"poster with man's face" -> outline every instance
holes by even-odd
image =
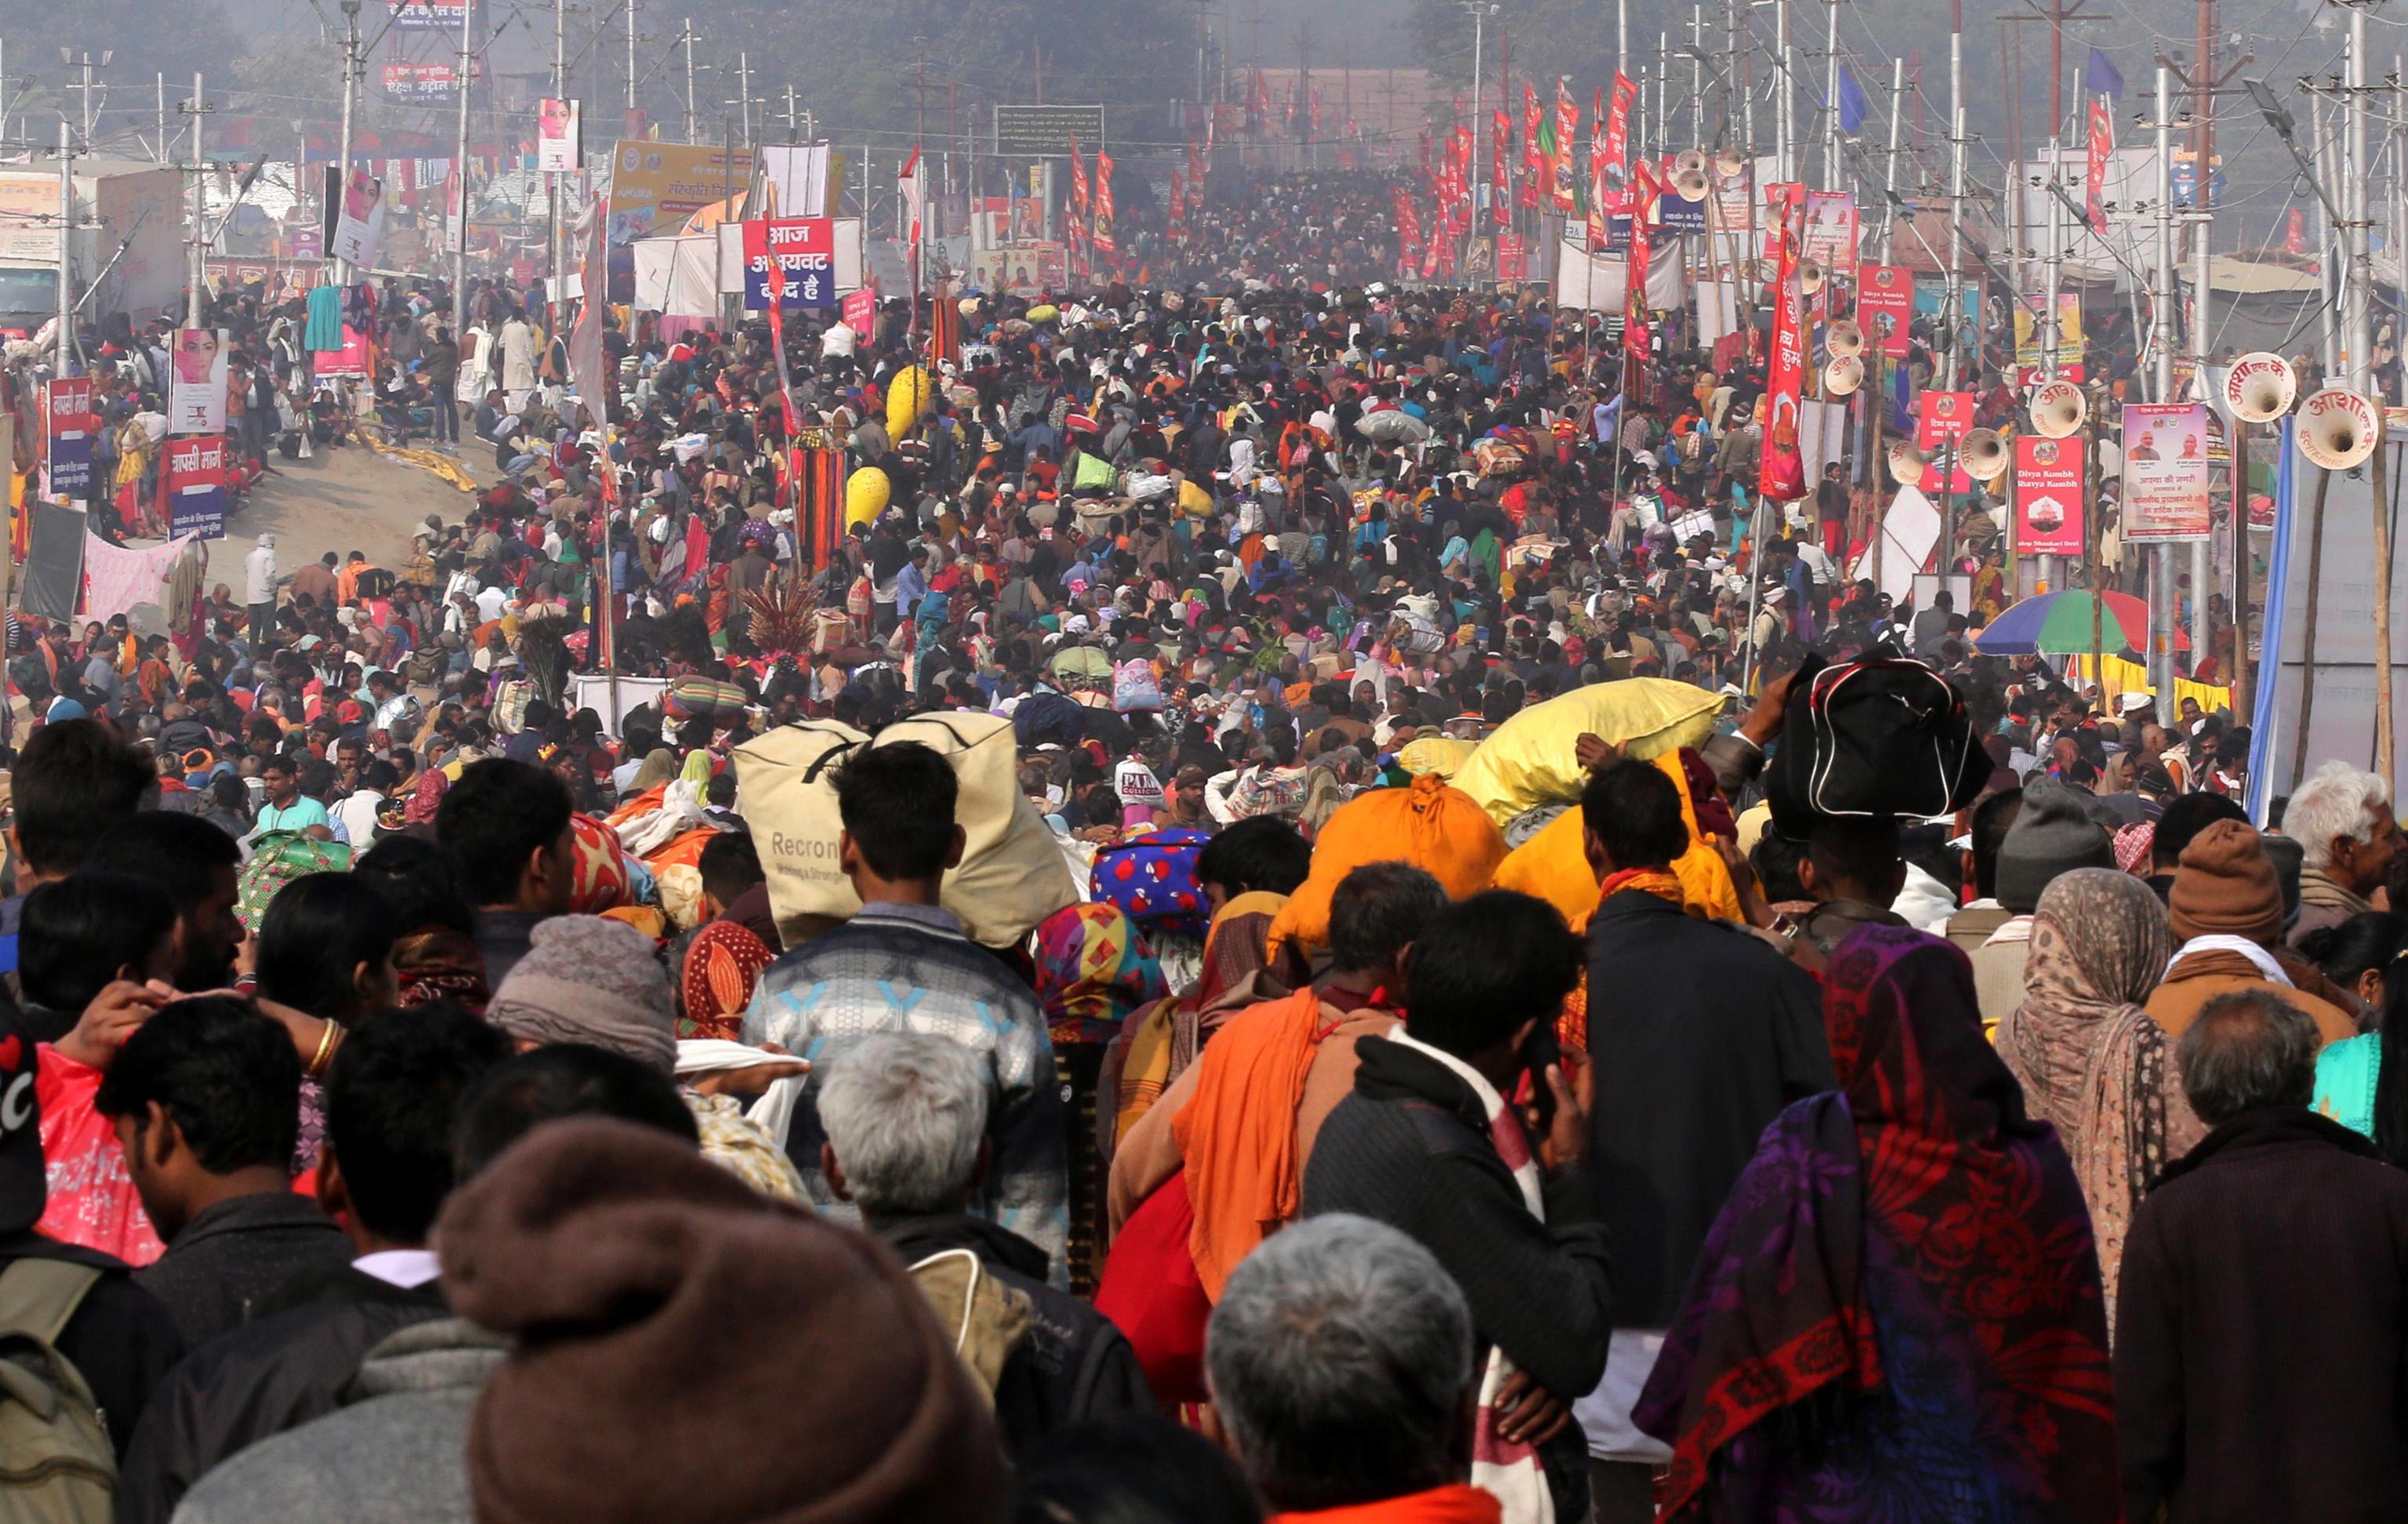
[[[206,328],[179,328],[173,334],[168,397],[169,432],[174,435],[222,434],[225,430],[228,386],[228,347],[224,331]]]

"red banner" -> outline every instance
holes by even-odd
[[[1604,144],[1608,170],[1615,186],[1627,182],[1627,130],[1629,110],[1636,95],[1636,88],[1632,81],[1617,70],[1612,82],[1612,103],[1606,118]]]
[[[1928,390],[1919,394],[1916,400],[1916,424],[1915,443],[1918,449],[1928,452],[1961,439],[1973,426],[1974,394],[1969,391],[1952,392]]]
[[[1626,349],[1643,353],[1644,331],[1651,310],[1646,295],[1652,252],[1648,231],[1649,212],[1657,189],[1643,164],[1638,168],[1634,195],[1630,198],[1632,229],[1627,266],[1626,294]],[[1627,336],[1629,330],[1640,330],[1636,342]]]
[[[2016,524],[2015,542],[2017,554],[2079,556],[2085,553],[2085,514],[2087,482],[2086,441],[2078,436],[2059,439],[2027,434],[2016,439],[2014,496]]]
[[[1914,277],[1911,268],[1899,266],[1866,266],[1856,294],[1856,318],[1865,331],[1868,345],[1880,354],[1894,359],[1907,358],[1911,352],[1910,330],[1914,316]]]
[[[1500,281],[1516,282],[1526,280],[1526,253],[1522,238],[1514,233],[1499,233],[1497,240],[1496,262],[1497,277]]]
[[[1805,312],[1798,267],[1803,237],[1803,194],[1778,199],[1780,221],[1775,230],[1776,257],[1770,356],[1766,397],[1767,420],[1761,449],[1757,491],[1775,501],[1793,501],[1807,495],[1799,435],[1805,358]]]
[[[2086,219],[2095,230],[2103,234],[2107,228],[2102,198],[2106,169],[2112,150],[2112,122],[2106,98],[2097,95],[2089,104],[2085,208]]]
[[[1114,223],[1115,208],[1111,182],[1114,165],[1111,158],[1099,146],[1096,154],[1092,217],[1089,234],[1090,240],[1097,251],[1109,256],[1117,254]]]
[[[2285,237],[2285,251],[2287,255],[2296,257],[2306,255],[2307,248],[2302,211],[2297,208],[2287,208]]]
[[[1086,230],[1091,200],[1090,183],[1077,140],[1074,136],[1071,140],[1069,160],[1070,177],[1066,238],[1075,259],[1086,241]]]
[[[1393,188],[1393,200],[1398,240],[1399,266],[1409,270],[1417,269],[1421,262],[1422,243],[1417,209],[1407,187],[1399,185]]]

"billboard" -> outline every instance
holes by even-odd
[[[166,445],[161,471],[160,487],[174,538],[194,533],[205,539],[223,539],[227,513],[225,485],[226,450],[223,436],[171,439]]]
[[[228,343],[225,330],[204,328],[179,328],[174,332],[168,394],[169,433],[176,435],[222,434],[225,429],[228,389]]]
[[[2085,510],[2087,482],[2086,440],[2079,436],[2060,439],[2027,434],[2016,438],[2014,493],[2016,520],[2015,548],[2018,555],[2082,556],[2086,544]]]
[[[2120,501],[2122,539],[2128,544],[2207,539],[2211,531],[2210,496],[2213,470],[2207,449],[2208,411],[2205,403],[2127,404],[2122,409],[2123,469]]]
[[[549,173],[574,173],[582,166],[581,134],[581,104],[575,99],[543,98],[538,105],[538,169]]]
[[[767,310],[773,279],[782,280],[781,308],[832,309],[836,303],[834,223],[828,218],[791,218],[744,222],[742,231],[745,308],[749,310]],[[780,274],[771,276],[773,265]]]
[[[419,101],[448,98],[453,93],[459,75],[453,62],[409,63],[406,62],[388,62],[381,66],[380,81],[385,95],[398,101]],[[481,68],[472,68],[473,79]]]
[[[471,0],[396,0],[391,7],[392,15],[391,26],[396,31],[437,31],[458,36]]]
[[[1074,140],[1089,152],[1103,143],[1105,108],[1101,105],[997,105],[995,108],[996,151],[1008,158],[1069,158]]]
[[[678,144],[623,139],[611,155],[612,174],[609,194],[609,237],[613,243],[653,235],[676,233],[695,211],[744,190],[752,178],[752,151],[738,147],[731,154],[722,146]]]
[[[93,410],[93,381],[88,377],[55,380],[45,383],[43,393],[47,423],[47,496],[55,501],[82,496],[91,490],[93,443],[101,421]]]
[[[1059,242],[1025,242],[972,252],[968,272],[972,284],[983,290],[1020,295],[1034,295],[1063,291],[1068,282],[1068,246]]]

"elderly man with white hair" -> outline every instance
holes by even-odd
[[[835,1195],[860,1207],[864,1228],[894,1251],[938,1306],[940,1322],[957,1331],[957,1350],[989,1391],[1006,1445],[1015,1456],[1062,1424],[1155,1407],[1127,1339],[1094,1307],[1048,1285],[1048,1255],[1035,1244],[967,1209],[994,1159],[987,1131],[990,1084],[979,1057],[958,1042],[927,1033],[888,1032],[864,1037],[816,1074],[822,1172]]]
[[[1418,1524],[1495,1524],[1499,1511],[1494,1497],[1466,1481],[1472,1464],[1471,1383],[1475,1369],[1471,1321],[1463,1294],[1429,1251],[1397,1229],[1363,1217],[1334,1214],[1306,1220],[1266,1240],[1232,1273],[1208,1324],[1205,1362],[1216,1412],[1247,1474],[1276,1519],[1342,1510],[1345,1518],[1413,1520]]]
[[[2283,821],[2283,834],[2301,843],[2300,911],[2289,937],[2294,945],[2308,933],[2375,909],[2371,898],[2385,886],[2402,842],[2386,781],[2376,774],[2357,769],[2343,761],[2327,762],[2292,795]]]

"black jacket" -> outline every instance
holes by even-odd
[[[1034,1314],[1026,1336],[1005,1364],[996,1390],[996,1416],[1009,1452],[1018,1458],[1045,1434],[1069,1422],[1126,1412],[1153,1413],[1156,1407],[1132,1349],[1117,1327],[1088,1304],[1048,1285],[1049,1259],[1042,1248],[991,1222],[962,1213],[871,1221],[866,1226],[909,1265],[952,1250],[969,1249],[997,1280],[1028,1297]]]
[[[1495,1149],[1483,1103],[1463,1078],[1428,1057],[1383,1038],[1360,1041],[1354,1092],[1337,1104],[1316,1138],[1301,1187],[1305,1215],[1345,1211],[1390,1224],[1427,1247],[1464,1291],[1477,1334],[1567,1404],[1593,1391],[1603,1374],[1613,1321],[1612,1270],[1605,1231],[1597,1219],[1595,1186],[1581,1164],[1552,1172],[1542,1180],[1543,1222],[1530,1213],[1516,1180]],[[1574,1423],[1541,1449],[1559,1518],[1578,1519],[1587,1515],[1586,1443]]]
[[[215,1465],[252,1445],[331,1412],[367,1350],[401,1328],[448,1313],[437,1287],[400,1288],[346,1266],[339,1273],[292,1288],[285,1309],[268,1313],[196,1350],[173,1370],[153,1397],[121,1467],[115,1503],[119,1524],[165,1524],[193,1483]]]
[[[1591,1168],[1618,1261],[1617,1310],[1625,1327],[1667,1328],[1680,1304],[1706,1236],[1765,1129],[1787,1103],[1835,1087],[1816,983],[1768,945],[1737,927],[1694,918],[1656,894],[1626,889],[1603,900],[1589,923],[1587,1045],[1597,1070]]]
[[[2192,1521],[2311,1519],[2335,1524],[2408,1518],[2408,1173],[2381,1162],[2367,1138],[2304,1110],[2271,1109],[2229,1118],[2167,1170],[2135,1214],[2122,1263],[2114,1362],[2119,1455],[2128,1518]]]
[[[273,1295],[303,1273],[335,1274],[349,1265],[354,1251],[348,1235],[310,1201],[287,1189],[218,1201],[188,1221],[159,1260],[135,1273],[134,1281],[166,1304],[186,1347],[196,1348],[250,1321]]]

